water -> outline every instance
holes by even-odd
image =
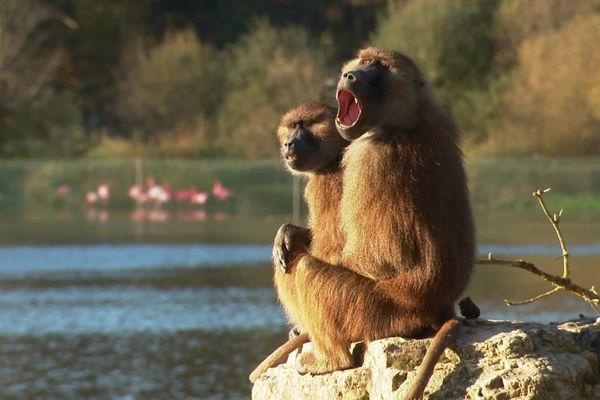
[[[135,225],[115,218],[102,223],[70,220],[68,231],[55,236],[66,221],[27,221],[44,228],[28,232],[21,225],[18,243],[6,234],[0,239],[0,399],[241,399],[249,397],[248,373],[263,357],[285,339],[288,328],[273,291],[269,242],[276,228],[286,217],[257,220],[232,217],[222,222],[202,222],[145,226],[143,236],[136,232]],[[562,293],[524,307],[507,308],[502,301],[506,297],[515,300],[531,297],[549,289],[547,284],[529,273],[512,268],[497,266],[478,266],[467,293],[480,307],[484,318],[512,318],[546,322],[563,320],[591,313],[589,307],[577,297]],[[542,220],[478,219],[481,255],[492,251],[496,257],[524,258],[552,273],[561,273],[562,261],[554,259],[560,252],[550,227]],[[600,234],[598,221],[566,221],[564,229],[569,247],[574,280],[585,285],[600,284]],[[129,236],[123,234],[123,226],[130,226]],[[121,231],[118,241],[110,235]],[[5,224],[0,232],[9,232]],[[181,235],[182,225],[188,233]]]
[[[196,245],[92,245],[84,246],[0,246],[0,398],[43,399],[111,398],[133,399],[246,398],[250,390],[247,375],[254,364],[285,338],[285,321],[276,301],[270,282],[271,271],[267,261],[270,248],[263,245],[200,246]]]

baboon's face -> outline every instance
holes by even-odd
[[[396,128],[404,129],[412,123],[410,120],[415,111],[418,93],[418,89],[424,85],[418,69],[409,58],[399,53],[387,52],[372,48],[368,48],[359,52],[359,57],[349,62],[342,68],[342,73],[337,88],[338,111],[335,121],[337,129],[343,137],[349,140],[355,140],[367,132],[375,134]]]
[[[377,118],[379,106],[382,102],[388,77],[390,73],[387,67],[377,60],[356,59],[347,64],[342,71],[342,75],[338,83],[337,90],[338,111],[336,119],[336,125],[341,135],[348,140],[353,140],[365,133]]]
[[[328,107],[312,105],[308,106],[301,106],[288,112],[283,118],[277,133],[280,144],[280,151],[287,167],[293,172],[319,172],[338,162],[348,142],[339,135],[334,124],[334,111]]]

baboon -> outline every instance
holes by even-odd
[[[410,58],[400,53],[369,48],[359,51],[357,58],[344,65],[337,89],[338,111],[335,122],[341,136],[351,141],[343,157],[343,190],[340,207],[341,225],[346,239],[340,262],[337,266],[310,254],[310,249],[299,232],[280,229],[274,243],[284,243],[291,252],[280,266],[287,272],[285,277],[293,286],[302,324],[315,346],[315,352],[303,352],[298,358],[298,370],[302,373],[320,374],[351,367],[353,363],[348,346],[355,341],[370,341],[388,336],[421,337],[438,332],[428,353],[436,353],[421,364],[418,381],[410,392],[410,398],[420,398],[439,355],[458,326],[454,311],[455,302],[468,283],[474,260],[474,232],[466,178],[458,142],[458,131],[452,119],[437,105],[420,69]]]
[[[331,264],[339,264],[345,242],[339,215],[339,210],[342,193],[342,173],[340,164],[344,150],[349,143],[338,132],[334,122],[336,114],[335,109],[319,103],[310,103],[301,105],[288,111],[282,118],[276,134],[281,147],[281,156],[290,172],[307,178],[304,196],[308,210],[308,229],[289,224],[283,225],[280,229],[281,233],[276,236],[282,240],[273,247],[273,256],[275,268],[274,279],[280,301],[284,308],[289,319],[300,333],[304,331],[302,317],[303,313],[298,304],[294,281],[287,279],[283,266],[293,262],[294,255],[307,246],[311,254]],[[252,372],[249,379],[253,382],[268,368],[284,360],[289,353],[309,340],[307,333],[301,333],[275,351]],[[295,237],[294,244],[286,240]]]
[[[350,143],[338,133],[335,124],[335,109],[319,103],[310,103],[301,105],[287,112],[282,118],[277,133],[281,148],[281,154],[286,166],[291,173],[305,176],[307,180],[304,195],[308,210],[308,229],[289,224],[284,225],[279,229],[287,231],[277,237],[284,238],[296,237],[294,245],[307,246],[312,255],[331,264],[339,264],[345,241],[340,225],[339,210],[342,193],[342,174],[340,164],[345,147]],[[300,317],[302,313],[297,311],[297,304],[294,284],[284,275],[285,271],[276,269],[274,280],[282,304],[290,320],[302,331],[304,324]],[[274,246],[274,266],[282,266],[290,255],[299,252],[290,245],[289,249],[284,242]]]

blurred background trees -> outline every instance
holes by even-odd
[[[140,1],[126,0],[3,0],[0,4],[0,154],[3,158],[36,157],[54,158],[151,156],[267,158],[278,154],[273,132],[282,112],[301,101],[322,100],[332,103],[339,66],[360,47],[370,44],[407,52],[423,67],[443,106],[453,113],[464,132],[465,148],[469,154],[496,155],[584,155],[600,153],[600,26],[600,0],[337,0],[326,2],[290,0],[206,1],[162,0]]]

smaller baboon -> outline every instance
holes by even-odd
[[[345,149],[349,142],[342,138],[334,124],[336,110],[320,103],[311,103],[301,105],[287,112],[282,118],[277,133],[281,148],[281,154],[286,166],[292,174],[305,176],[307,180],[304,195],[308,210],[308,229],[285,223],[280,229],[286,233],[276,237],[285,239],[274,246],[273,254],[275,269],[275,282],[281,301],[292,323],[304,331],[304,324],[300,317],[304,313],[295,311],[298,307],[294,283],[285,276],[287,266],[295,254],[302,252],[293,247],[300,245],[304,250],[307,246],[311,254],[334,265],[339,263],[345,240],[340,226],[339,207],[343,189],[342,174],[340,163]]]
[[[284,224],[277,235],[281,240],[274,245],[273,256],[275,270],[274,279],[280,300],[291,322],[302,332],[304,324],[301,317],[304,313],[298,309],[309,305],[298,305],[294,282],[285,276],[296,255],[308,248],[311,254],[332,264],[338,264],[344,247],[344,236],[340,226],[339,207],[342,194],[342,173],[340,164],[345,148],[350,143],[339,135],[334,122],[336,110],[325,105],[317,103],[301,105],[287,112],[282,118],[277,131],[277,136],[281,146],[281,154],[286,166],[292,174],[304,176],[307,180],[304,195],[308,210],[308,229],[290,224]],[[267,368],[282,361],[288,353],[308,340],[307,334],[301,334],[278,349],[257,368],[250,377],[252,382]]]
[[[338,264],[344,244],[344,235],[340,228],[339,206],[343,188],[343,178],[340,164],[345,149],[349,143],[339,135],[334,122],[336,110],[321,103],[310,103],[296,107],[284,115],[277,133],[281,146],[281,153],[287,167],[293,174],[305,176],[307,180],[304,196],[308,209],[308,228],[312,230],[310,253],[333,264]]]

